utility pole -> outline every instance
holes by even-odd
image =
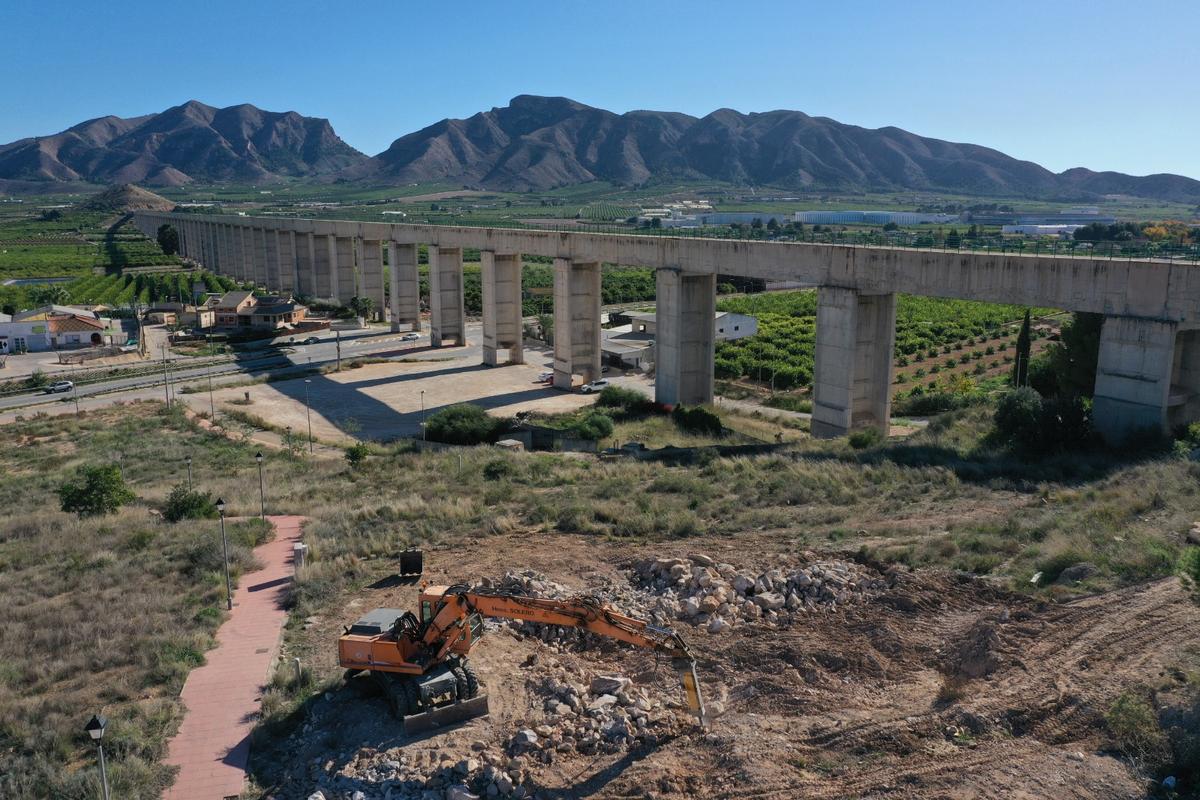
[[[340,334],[340,330],[335,331],[336,347],[336,371],[340,372],[341,366],[341,357]]]
[[[168,365],[166,355],[166,345],[160,345],[160,350],[162,354],[163,363],[164,389],[165,401],[168,409],[171,409],[171,400],[169,384]]]

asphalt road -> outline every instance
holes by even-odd
[[[169,380],[172,390],[183,384],[232,375],[254,378],[337,362],[339,348],[336,335],[322,333],[320,343],[240,351],[231,362],[201,367],[188,367],[186,358],[173,360],[170,364]],[[440,350],[430,350],[428,332],[421,332],[418,341],[402,341],[403,333],[367,331],[352,331],[341,334],[340,355],[343,361],[364,357],[421,357],[436,358]],[[153,375],[119,378],[75,387],[80,399],[103,394],[118,394],[157,387],[165,389],[162,372]],[[46,394],[40,390],[0,398],[0,411],[74,400],[75,393]],[[468,340],[475,342],[465,347],[451,350],[455,357],[462,358],[481,351],[479,344],[481,326],[477,324],[467,328]],[[152,362],[143,362],[138,366],[144,366]]]

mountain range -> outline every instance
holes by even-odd
[[[796,189],[840,191],[936,191],[974,196],[1019,197],[1080,201],[1115,194],[1189,203],[1200,202],[1200,181],[1173,174],[1135,176],[1077,168],[1058,173],[989,148],[924,137],[893,127],[870,129],[787,110],[745,114],[724,108],[699,118],[675,112],[635,111],[619,114],[564,98],[520,95],[506,105],[462,119],[446,119],[395,140],[386,151],[370,158],[340,140],[326,119],[263,111],[248,104],[219,109],[193,101],[157,114],[129,119],[109,117],[88,121],[53,136],[25,139],[0,147],[0,179],[38,181],[136,182],[156,186],[223,181],[259,183],[285,177],[384,184],[446,182],[490,190],[539,191],[600,180],[633,187],[660,180],[693,180]]]

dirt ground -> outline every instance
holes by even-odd
[[[1171,683],[1188,648],[1195,659],[1200,609],[1175,577],[1059,604],[1030,599],[973,576],[934,571],[889,574],[889,588],[858,603],[796,614],[789,621],[745,623],[718,634],[677,622],[696,655],[705,697],[723,711],[704,732],[681,710],[672,711],[648,741],[621,752],[584,756],[573,751],[533,765],[526,789],[545,797],[928,798],[1128,798],[1146,795],[1146,786],[1117,755],[1105,751],[1104,713],[1117,695],[1134,685]],[[350,773],[367,797],[402,796],[363,777],[366,765],[391,757],[434,768],[489,748],[502,750],[518,730],[542,722],[546,676],[567,676],[585,684],[595,674],[622,674],[665,705],[679,698],[676,674],[647,652],[613,644],[586,648],[548,644],[506,627],[486,636],[471,655],[491,702],[491,715],[439,733],[406,740],[381,699],[361,699],[349,689],[333,690],[308,707],[305,731],[274,750],[257,753],[258,779],[272,798],[306,798],[323,779]],[[529,568],[578,590],[628,583],[633,560],[703,552],[716,560],[754,569],[803,564],[818,554],[787,552],[769,536],[689,541],[685,544],[629,545],[563,534],[484,537],[467,546],[427,552],[425,577],[432,583],[456,583]],[[313,619],[292,647],[322,675],[337,675],[335,641],[343,626],[375,607],[415,608],[418,587],[384,585],[347,598],[330,618]]]
[[[308,397],[314,438],[321,441],[343,441],[352,437],[381,441],[420,434],[422,418],[446,406],[466,402],[477,403],[496,415],[511,416],[522,411],[549,413],[569,412],[594,402],[594,396],[558,391],[537,380],[546,367],[537,363],[489,368],[459,360],[443,360],[370,364],[336,373],[309,376]],[[305,379],[300,378],[219,390],[214,393],[219,411],[240,411],[263,419],[277,427],[291,426],[298,436],[307,430]],[[194,410],[207,411],[210,403],[206,392],[183,396]],[[252,402],[242,403],[248,391]]]

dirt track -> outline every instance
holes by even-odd
[[[1175,578],[1055,605],[1007,592],[982,579],[930,571],[898,575],[890,589],[860,604],[802,614],[789,624],[749,623],[720,634],[678,623],[699,658],[699,671],[708,697],[725,708],[706,735],[678,711],[654,731],[653,743],[613,754],[588,756],[572,753],[535,766],[527,787],[555,797],[628,797],[847,798],[874,797],[969,798],[1126,798],[1144,795],[1145,787],[1119,758],[1104,752],[1103,714],[1117,695],[1133,685],[1167,682],[1184,649],[1200,642],[1200,609]],[[264,756],[263,761],[281,759],[259,779],[278,788],[271,796],[306,798],[323,774],[360,774],[365,764],[401,754],[432,769],[490,745],[502,749],[516,730],[542,721],[540,685],[549,674],[585,680],[598,673],[622,673],[667,704],[679,693],[674,674],[648,654],[614,646],[558,649],[505,628],[484,639],[473,656],[492,702],[492,716],[413,742],[404,740],[379,699],[361,700],[344,690],[314,704],[311,728],[295,748]],[[435,582],[503,575],[506,570],[531,568],[578,590],[627,581],[631,559],[703,550],[728,561],[753,553],[752,566],[802,562],[800,554],[770,554],[746,541],[688,542],[688,549],[599,543],[584,537],[556,536],[487,537],[460,551],[427,553],[426,577]],[[367,590],[304,634],[319,671],[335,672],[333,644],[341,624],[376,606],[415,606],[416,587]],[[355,785],[382,798],[387,787],[361,781]]]

